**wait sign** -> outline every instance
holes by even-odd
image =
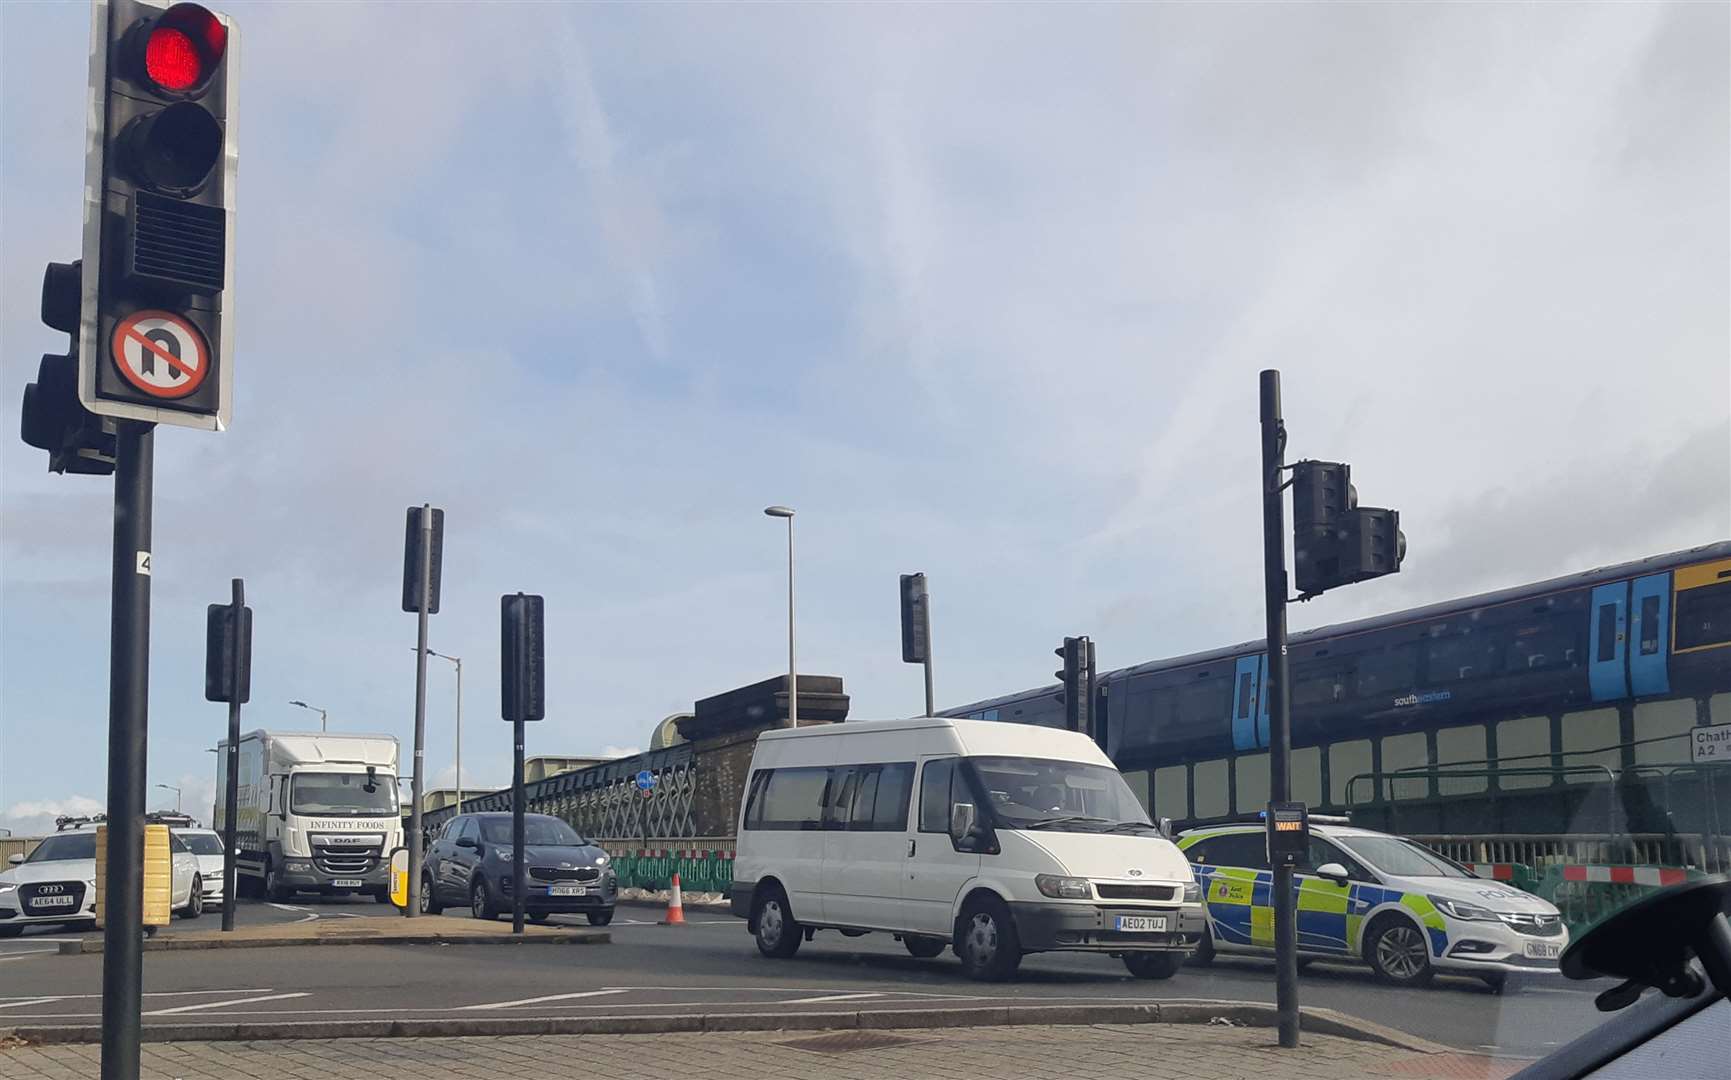
[[[1691,763],[1731,763],[1731,723],[1708,726],[1699,726],[1691,729]]]

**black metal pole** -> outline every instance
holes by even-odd
[[[1282,477],[1285,443],[1278,370],[1265,370],[1260,373],[1260,409],[1266,605],[1267,678],[1264,691],[1270,717],[1270,790],[1273,803],[1290,800],[1290,729],[1285,610],[1287,593]],[[1279,1046],[1291,1049],[1299,1045],[1299,1027],[1294,880],[1293,868],[1288,865],[1273,868],[1273,910],[1277,976],[1276,987]]]
[[[512,896],[512,912],[513,934],[524,933],[525,909],[524,835],[525,830],[524,811],[525,790],[524,773],[525,745],[525,723],[521,718],[513,721],[514,733],[514,746],[512,792],[513,883]]]
[[[923,591],[920,615],[923,629],[924,647],[924,658],[923,665],[925,700],[925,716],[935,715],[932,661],[932,644],[929,588]]]
[[[140,1069],[143,907],[143,821],[146,799],[149,636],[153,468],[153,424],[121,419],[117,424],[112,580],[109,735],[105,873],[101,1080],[137,1080]]]
[[[228,738],[225,755],[224,830],[224,905],[222,915],[222,931],[234,930],[238,887],[237,866],[238,764],[239,756],[242,668],[245,625],[244,582],[236,577],[232,580],[231,659],[231,693],[228,705]]]
[[[406,842],[409,854],[408,895],[412,900],[403,907],[404,916],[410,918],[419,915],[419,904],[412,899],[419,896],[423,853],[422,824],[423,779],[428,645],[433,520],[431,504],[423,504],[420,517],[420,547],[417,662],[412,767],[412,799],[410,829],[412,835]]]

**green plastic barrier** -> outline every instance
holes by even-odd
[[[1554,865],[1548,867],[1531,892],[1555,905],[1559,910],[1573,940],[1599,921],[1634,902],[1666,886],[1655,881],[1648,883],[1628,881],[1584,880],[1579,878],[1580,872],[1613,869],[1609,868]],[[1696,870],[1658,867],[1617,867],[1617,871],[1628,870],[1644,872],[1643,876],[1656,877],[1662,872],[1666,877],[1686,881],[1698,880],[1705,875]]]
[[[725,892],[731,887],[733,862],[731,850],[637,848],[637,847],[608,848],[620,887],[659,891],[669,889],[672,875],[679,874],[682,892]]]

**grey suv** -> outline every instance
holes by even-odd
[[[467,905],[475,918],[493,919],[512,908],[513,856],[510,812],[462,814],[450,820],[427,851],[418,898],[421,912],[434,915],[447,906]],[[607,925],[612,920],[617,894],[617,878],[606,853],[556,817],[525,813],[525,910],[529,918],[539,923],[556,913],[584,913],[592,925]]]

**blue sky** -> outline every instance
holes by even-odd
[[[959,703],[1047,682],[1059,637],[1088,632],[1109,667],[1255,637],[1260,628],[1255,372],[1282,367],[1293,454],[1351,460],[1365,502],[1400,507],[1411,551],[1403,573],[1296,609],[1294,626],[1313,625],[1731,536],[1727,9],[1713,5],[1377,6],[501,6],[234,4],[242,35],[235,423],[228,433],[164,430],[158,438],[150,772],[206,814],[223,709],[202,701],[202,611],[242,575],[256,613],[254,691],[246,726],[304,727],[293,697],[328,706],[333,729],[411,733],[414,619],[397,610],[403,508],[428,500],[448,510],[444,611],[433,619],[433,647],[466,657],[465,773],[482,784],[508,777],[509,742],[497,715],[497,595],[520,589],[547,595],[550,717],[530,733],[531,754],[638,748],[662,716],[784,665],[783,536],[764,504],[798,508],[801,670],[843,675],[859,718],[908,715],[921,707],[919,671],[899,663],[895,578],[915,569],[931,575],[939,703]],[[62,345],[36,318],[41,267],[78,245],[86,5],[0,5],[0,396],[11,431],[0,450],[0,824],[22,829],[103,798],[110,485],[52,475],[16,437],[17,401],[40,353]],[[431,671],[430,779],[451,779],[451,674]]]

